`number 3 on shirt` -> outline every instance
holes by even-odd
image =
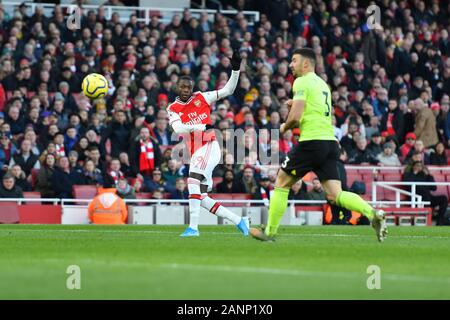
[[[325,115],[326,117],[330,116],[331,109],[329,104],[328,101],[328,93],[329,92],[323,91],[323,93],[325,97],[325,103],[327,107],[327,112],[326,110]]]
[[[286,157],[285,161],[283,162],[281,166],[283,167],[281,168],[286,168],[287,164],[289,161],[290,160],[289,157]]]

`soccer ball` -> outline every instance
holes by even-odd
[[[95,73],[91,73],[84,78],[82,82],[82,90],[85,96],[92,99],[98,99],[103,97],[107,94],[108,88],[108,81],[103,75]]]

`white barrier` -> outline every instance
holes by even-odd
[[[151,225],[155,223],[154,212],[154,207],[152,206],[129,206],[128,209],[128,224],[149,225]]]
[[[90,221],[88,217],[88,209],[87,211],[88,206],[72,205],[67,205],[69,206],[64,206],[62,209],[61,224],[66,224],[77,225],[88,224],[91,222]]]
[[[411,197],[411,201],[406,201],[411,203],[411,208],[421,208],[431,203],[422,201],[422,197],[416,193],[417,191],[417,186],[450,186],[450,182],[407,182],[399,181],[401,182],[381,181],[373,181],[372,198],[373,202],[377,202],[377,187],[382,187],[396,192],[396,199],[395,203],[397,208],[400,207],[400,204],[405,201],[400,201],[400,194],[404,194]],[[407,191],[397,187],[392,186],[410,186],[412,191]]]

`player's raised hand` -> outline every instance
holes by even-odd
[[[234,50],[233,53],[232,57],[230,59],[231,64],[232,68],[232,70],[237,71],[241,70],[240,69],[242,58],[241,59],[241,54],[239,50]]]

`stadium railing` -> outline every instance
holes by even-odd
[[[428,202],[423,202],[421,196],[416,194],[417,186],[437,186],[435,187],[444,186],[450,186],[450,182],[403,182],[381,181],[373,181],[372,197],[374,202],[376,202],[377,196],[377,187],[381,187],[387,189],[392,190],[396,192],[396,198],[395,202],[397,208],[400,207],[400,194],[404,194],[411,197],[410,204],[411,202],[411,208],[421,207],[425,204],[428,204]],[[411,187],[411,192],[407,191],[398,187],[392,187],[395,186],[407,186]]]
[[[88,224],[87,206],[91,199],[23,198],[11,198],[7,199],[0,199],[0,223],[45,224]],[[129,224],[185,224],[188,220],[187,208],[189,200],[163,199],[142,199],[130,200],[125,200],[129,210]],[[306,200],[291,200],[284,218],[283,225],[301,225],[305,224],[314,225],[323,224],[326,207],[326,201]],[[403,207],[393,207],[399,204],[394,201],[376,201],[373,205],[385,207],[387,221],[392,225],[432,225],[430,208],[419,208],[429,203],[423,202],[418,202],[418,208]],[[268,215],[267,201],[261,200],[217,199],[225,206],[239,215],[250,216],[254,224],[266,223]],[[224,224],[223,219],[206,214],[204,224]],[[411,201],[400,201],[400,204],[411,206]],[[139,216],[137,220],[136,214]]]
[[[127,6],[107,6],[101,7],[105,8],[106,19],[110,20],[114,12],[120,14],[120,22],[128,22],[131,14],[136,13],[139,22],[149,23],[153,15],[158,15],[162,17],[160,21],[166,24],[171,22],[173,15],[183,13],[184,8],[145,7]],[[201,9],[190,9],[191,16],[199,18],[202,13],[208,13],[210,20],[213,20],[215,14],[219,12],[229,19],[233,19],[231,17],[239,12],[236,10],[223,10]],[[33,14],[37,7],[42,7],[46,16],[51,15],[55,4],[51,3],[43,3],[25,2],[24,5],[26,6],[28,13]],[[242,11],[242,12],[252,26],[260,20],[260,13],[257,11]],[[2,3],[7,13],[12,14],[13,12],[22,2],[7,1]],[[101,6],[97,5],[82,5],[85,14],[90,10],[96,10]],[[77,5],[72,4],[60,4],[61,7],[71,13]]]

